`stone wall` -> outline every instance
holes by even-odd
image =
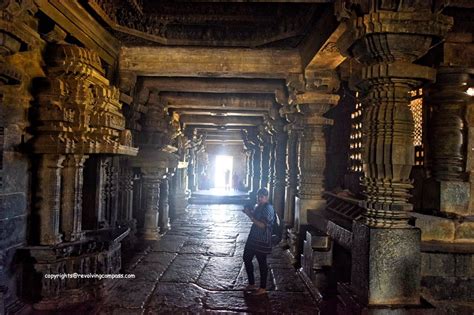
[[[0,250],[0,299],[3,303],[0,307],[0,312],[7,310],[13,311],[21,307],[17,297],[18,285],[18,280],[21,276],[21,267],[16,250],[27,243],[27,224],[29,216],[31,201],[31,161],[28,156],[29,151],[26,142],[32,137],[28,134],[31,94],[31,86],[32,78],[45,76],[41,68],[41,41],[33,35],[25,33],[29,31],[34,31],[34,20],[30,14],[34,11],[33,7],[25,7],[15,12],[10,10],[11,6],[5,5],[2,12],[3,18],[0,29],[2,36],[0,43],[2,50],[0,58],[0,75],[2,83],[0,87]],[[23,23],[27,21],[31,23],[27,26]]]

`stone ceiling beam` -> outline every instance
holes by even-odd
[[[262,123],[263,119],[259,117],[241,117],[229,116],[225,117],[209,116],[184,115],[183,115],[180,117],[180,121],[185,125],[200,125],[223,126],[255,126]]]
[[[273,105],[275,97],[271,95],[222,94],[199,93],[164,92],[166,93],[159,93],[168,108],[199,109],[219,109],[228,111],[237,110],[262,111],[268,111]]]
[[[188,108],[180,109],[172,109],[171,111],[179,114],[180,115],[186,114],[195,115],[221,116],[246,116],[261,117],[268,113],[268,111],[243,110],[234,110],[232,111],[227,109],[221,110],[223,109],[206,109]]]
[[[318,70],[320,69],[329,70],[333,70],[337,68],[346,58],[346,57],[342,55],[336,45],[336,43],[341,36],[346,30],[346,24],[340,23],[337,27],[325,41],[321,47],[312,58],[305,67],[305,72]]]
[[[315,25],[311,31],[302,42],[299,46],[300,55],[303,68],[305,68],[310,64],[311,64],[314,57],[320,50],[324,49],[327,40],[331,35],[337,28],[340,22],[338,22],[334,12],[334,6],[332,5],[326,8],[322,13]]]
[[[103,60],[110,65],[115,65],[118,59],[120,47],[120,43],[113,35],[103,28],[99,22],[97,21],[80,5],[79,1],[43,0],[34,0],[38,6],[39,10],[52,19],[62,28],[83,43],[85,47],[96,51]]]
[[[184,77],[180,78],[158,77],[140,77],[140,84],[143,88],[154,89],[164,92],[194,92],[217,93],[262,93],[271,94],[278,90],[282,91],[285,87],[285,80],[265,79],[227,79],[197,78],[192,78]]]
[[[132,71],[141,76],[174,77],[219,77],[252,78],[266,78],[285,79],[290,73],[302,73],[301,59],[297,50],[262,49],[226,48],[184,47],[138,47],[122,47],[120,54],[120,71]]]

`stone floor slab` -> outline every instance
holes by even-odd
[[[191,282],[195,282],[198,278],[207,263],[209,258],[201,255],[197,255],[179,254],[174,260],[166,271],[163,275],[160,281],[165,282],[186,283]]]
[[[196,312],[203,309],[203,301],[206,297],[206,290],[203,289],[194,284],[188,283],[159,283],[153,293],[147,306],[146,314],[155,314],[159,313],[162,314],[176,312],[180,314],[186,311],[191,312]]]
[[[157,242],[152,247],[152,251],[157,252],[170,252],[177,253],[183,245],[184,243],[188,238],[187,236],[182,237],[184,236],[171,235],[173,236],[169,236],[165,239],[163,239]]]
[[[306,292],[288,292],[274,291],[268,293],[269,302],[271,306],[271,314],[299,314],[318,315],[319,311],[317,307],[310,294]]]
[[[198,280],[197,284],[202,287],[211,290],[232,290],[242,267],[242,261],[233,257],[211,257],[209,261]]]
[[[247,295],[242,291],[226,291],[222,292],[210,292],[204,301],[206,309],[217,310],[236,311],[241,312],[262,313],[269,313],[270,309],[268,302],[268,298],[265,296],[255,296]]]
[[[155,286],[155,282],[145,281],[138,281],[135,279],[128,279],[120,282],[118,284],[112,291],[107,299],[104,304],[108,307],[113,307],[131,309],[139,309],[144,307],[146,301],[153,291]]]

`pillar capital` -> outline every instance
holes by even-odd
[[[425,54],[431,47],[432,39],[437,37],[442,38],[447,32],[453,24],[453,18],[437,13],[433,13],[429,10],[409,11],[396,11],[382,10],[368,12],[362,16],[357,16],[353,15],[347,22],[347,31],[339,38],[337,45],[340,51],[345,54],[354,58],[364,65],[369,65],[379,63],[389,63],[398,62],[411,63]]]

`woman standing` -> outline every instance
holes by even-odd
[[[249,284],[245,290],[248,291],[253,291],[252,295],[259,295],[266,294],[266,286],[268,270],[267,261],[267,255],[271,253],[272,245],[271,241],[272,227],[274,216],[274,210],[271,204],[268,203],[268,190],[265,188],[260,188],[257,193],[257,207],[253,210],[249,207],[245,207],[243,212],[247,214],[253,223],[244,249],[243,258],[248,278]],[[254,256],[256,257],[259,265],[260,275],[260,287],[256,287],[255,283],[252,260]]]

